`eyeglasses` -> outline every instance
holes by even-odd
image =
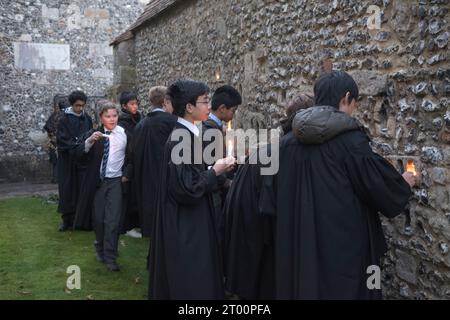
[[[203,104],[210,104],[211,101],[209,100],[205,101],[197,101],[196,104],[200,103]]]

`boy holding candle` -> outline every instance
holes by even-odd
[[[216,89],[212,98],[211,105],[211,111],[207,120],[203,121],[202,125],[203,143],[203,150],[208,147],[214,146],[212,158],[221,158],[219,155],[214,154],[214,150],[219,150],[223,147],[223,155],[233,156],[233,141],[226,137],[224,130],[226,124],[231,131],[231,122],[240,104],[242,104],[242,98],[239,92],[233,86],[225,85]],[[213,197],[217,227],[219,234],[221,248],[223,243],[224,221],[222,210],[227,191],[230,187],[232,174],[219,176],[219,188],[213,193]],[[211,131],[216,131],[215,137],[223,137],[223,139],[205,139],[205,136],[213,135]]]
[[[218,187],[218,177],[234,168],[234,158],[219,159],[211,168],[201,161],[196,161],[201,150],[200,129],[193,122],[206,120],[209,112],[208,86],[201,82],[190,80],[179,80],[170,86],[168,91],[173,107],[173,112],[178,118],[176,125],[166,144],[161,170],[161,182],[158,199],[157,209],[150,247],[149,272],[149,299],[224,299],[222,262],[214,216],[214,208],[212,200],[212,192]],[[180,162],[180,145],[183,154]]]

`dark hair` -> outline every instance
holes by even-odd
[[[225,105],[227,109],[234,107],[236,107],[242,103],[242,98],[239,92],[233,87],[228,85],[225,85],[218,88],[215,92],[212,98],[212,105],[211,103],[212,110],[216,111],[221,105]]]
[[[347,92],[350,92],[350,101],[357,99],[359,94],[358,87],[353,78],[347,73],[343,71],[333,71],[330,73],[326,73],[321,76],[316,82],[314,86],[315,103],[316,105],[331,106],[339,109],[339,104],[341,100],[345,96]]]
[[[197,100],[199,96],[209,93],[209,87],[203,82],[186,79],[184,80],[178,80],[170,86],[167,92],[171,100],[174,109],[173,114],[180,117],[184,117],[187,104],[190,103],[195,106]]]
[[[119,101],[121,106],[123,106],[127,104],[129,102],[133,100],[138,100],[137,94],[136,94],[132,92],[125,91],[120,94]]]
[[[81,91],[73,91],[68,97],[70,105],[73,105],[76,101],[80,100],[85,102],[86,104],[87,100],[87,97],[85,93]]]
[[[62,100],[58,101],[58,106],[59,110],[63,110],[69,107],[69,106],[65,100]]]
[[[286,110],[286,117],[280,121],[284,134],[286,134],[292,130],[292,122],[297,112],[300,110],[306,109],[314,105],[314,99],[312,95],[307,93],[308,94],[300,94],[296,96],[293,100],[288,103]]]
[[[56,94],[53,99],[53,101],[54,109],[59,108],[57,109],[62,110],[68,107],[69,107],[67,99],[67,97],[61,94]]]

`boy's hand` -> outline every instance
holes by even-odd
[[[103,138],[103,134],[101,132],[97,131],[93,133],[87,140],[88,143],[92,145],[97,141]]]
[[[414,173],[408,172],[404,172],[403,175],[402,175],[405,180],[410,186],[411,188],[415,186],[416,182],[416,177],[412,174]]]
[[[226,157],[228,158],[219,159],[214,165],[212,169],[215,171],[217,177],[218,176],[228,172],[232,171],[234,168],[236,161],[234,157]]]

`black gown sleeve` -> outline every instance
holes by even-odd
[[[75,156],[78,160],[84,160],[88,159],[90,154],[92,154],[93,146],[91,148],[87,154],[85,151],[85,141],[97,130],[92,129],[87,132],[83,134],[75,145],[73,151],[73,152]]]
[[[76,147],[75,140],[71,135],[68,126],[66,119],[67,118],[63,118],[58,124],[57,135],[57,146],[59,150],[63,151],[67,151],[72,149]]]
[[[90,134],[94,131],[91,129],[87,132],[78,137],[72,136],[66,116],[58,122],[57,129],[56,140],[58,149],[62,151],[67,151],[73,154],[75,154],[78,147],[82,144],[84,144],[84,140],[88,138]]]
[[[43,128],[49,135],[55,133],[57,128],[55,126],[55,120],[56,114],[54,111],[47,120]]]
[[[380,212],[387,217],[392,218],[401,213],[405,208],[411,196],[411,189],[400,173],[385,159],[372,151],[366,137],[362,134],[357,139],[356,143],[352,145],[347,156],[344,161],[345,168],[354,190],[360,199],[369,206]]]
[[[128,180],[132,180],[134,175],[133,156],[134,158],[134,148],[133,141],[134,137],[132,134],[126,133],[127,139],[127,143],[125,155],[125,159],[123,172],[123,176],[127,178]]]
[[[186,205],[196,204],[204,195],[213,191],[217,186],[218,179],[213,169],[201,171],[198,166],[184,164],[180,165],[176,165],[171,162],[169,165],[169,192],[177,202]]]

